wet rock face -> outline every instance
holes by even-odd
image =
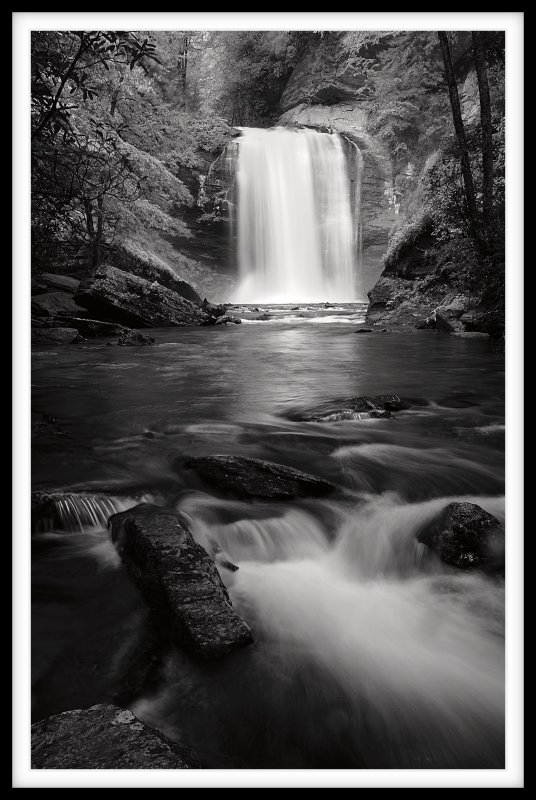
[[[424,528],[418,535],[418,541],[426,545],[439,555],[442,561],[457,568],[467,570],[479,568],[494,572],[504,572],[504,533],[498,520],[479,506],[468,502],[454,502],[446,506],[437,518]]]
[[[317,477],[300,471],[296,469],[260,459],[234,456],[219,455],[189,459],[184,465],[187,469],[193,469],[200,478],[215,489],[242,499],[261,498],[272,500],[283,500],[295,498],[314,497],[326,495],[336,490],[336,485]],[[176,462],[177,467],[182,465]]]
[[[160,732],[144,724],[129,710],[112,705],[96,705],[89,708],[72,710],[49,717],[33,724],[31,728],[31,769],[183,769],[200,767],[191,751],[186,747],[171,740]]]
[[[128,511],[113,515],[110,519],[113,540],[131,576],[140,587],[148,603],[164,625],[170,637],[203,658],[218,659],[235,649],[248,644],[253,640],[252,632],[246,623],[233,608],[216,566],[203,547],[196,543],[188,530],[183,526],[175,513],[150,504],[141,504]]]
[[[168,327],[201,325],[208,315],[197,305],[186,299],[170,288],[129,273],[112,266],[103,266],[92,279],[82,283],[74,299],[100,319],[105,319],[134,327]]]

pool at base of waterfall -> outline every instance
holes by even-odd
[[[295,303],[230,309],[244,324],[152,331],[156,344],[144,347],[108,347],[105,339],[81,345],[36,347],[32,360],[33,488],[40,491],[65,490],[70,494],[57,516],[37,528],[32,537],[32,711],[34,719],[115,699],[121,687],[122,670],[147,621],[147,608],[115,550],[105,523],[108,514],[147,499],[176,509],[198,543],[239,567],[235,572],[219,566],[233,605],[254,631],[254,642],[217,662],[204,662],[169,642],[159,653],[158,676],[128,706],[140,719],[193,749],[202,765],[212,768],[504,768],[504,579],[499,575],[450,567],[417,541],[417,533],[450,502],[462,500],[478,504],[504,523],[504,357],[488,342],[408,329],[355,335],[356,326],[364,320],[364,305]],[[183,465],[189,457],[216,454],[254,457],[293,467],[331,481],[344,490],[337,495],[288,501],[243,500],[197,481]],[[307,421],[314,409],[344,406],[349,398],[390,394],[405,398],[407,407],[387,417]]]

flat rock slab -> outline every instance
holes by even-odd
[[[477,505],[469,502],[454,502],[447,505],[437,517],[418,534],[417,539],[438,554],[442,561],[452,566],[466,570],[478,568],[488,569],[494,572],[504,571],[504,533],[498,519]]]
[[[209,659],[218,659],[230,652],[253,641],[252,633],[249,627],[233,608],[227,592],[215,564],[203,547],[196,543],[188,530],[173,511],[148,504],[140,504],[130,510],[113,515],[110,519],[113,540],[131,576],[140,587],[148,603],[169,632],[170,637],[200,656]]]
[[[171,740],[160,732],[146,725],[136,718],[131,711],[112,705],[96,705],[89,708],[67,711],[47,718],[31,725],[31,769],[183,769],[200,767],[189,749]]]
[[[283,500],[293,498],[318,497],[329,494],[338,488],[334,484],[320,478],[283,465],[255,458],[221,455],[191,458],[184,465],[187,469],[192,469],[208,484],[225,493],[229,493],[239,498],[261,498],[275,500]]]

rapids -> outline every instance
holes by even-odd
[[[200,663],[173,646],[164,653],[161,680],[130,707],[140,718],[190,745],[207,766],[233,768],[500,768],[504,766],[504,580],[448,568],[415,539],[418,530],[451,500],[469,499],[504,520],[504,379],[502,358],[487,342],[451,338],[414,330],[357,337],[351,324],[363,318],[363,307],[342,304],[334,309],[265,308],[272,318],[256,323],[251,309],[236,312],[253,323],[216,330],[207,328],[156,331],[154,347],[109,348],[104,342],[36,350],[33,360],[34,422],[51,413],[58,421],[34,433],[33,489],[67,488],[72,493],[55,528],[43,524],[33,534],[33,718],[112,699],[120,679],[121,659],[144,625],[146,607],[116,554],[105,525],[107,514],[138,502],[140,496],[174,506],[201,545],[240,566],[236,573],[220,568],[234,605],[255,631],[255,643],[217,663]],[[346,489],[342,498],[276,503],[248,503],[217,495],[171,464],[175,458],[216,453],[243,454],[288,464],[332,480]],[[294,413],[358,394],[395,393],[413,399],[413,406],[393,418],[319,423],[292,421]],[[86,497],[77,501],[74,486],[83,484]]]

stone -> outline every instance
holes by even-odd
[[[32,343],[37,344],[48,342],[58,344],[70,344],[75,342],[79,335],[77,328],[55,327],[57,328],[40,328],[32,330]]]
[[[113,322],[75,317],[68,319],[69,324],[77,328],[80,334],[88,338],[92,338],[102,336],[110,336],[126,334],[129,330],[126,326]]]
[[[291,419],[303,421],[318,422],[334,422],[344,420],[354,420],[374,418],[392,418],[392,413],[409,408],[410,404],[396,395],[379,395],[377,396],[359,396],[343,400],[338,403],[324,406],[315,410],[289,415]]]
[[[216,325],[233,323],[236,324],[242,324],[242,319],[229,314],[226,314],[217,318],[215,323]]]
[[[37,317],[78,317],[84,314],[84,309],[74,301],[72,294],[65,292],[59,291],[57,292],[48,292],[41,294],[33,295],[31,302],[31,315]]]
[[[139,586],[153,612],[168,632],[170,638],[204,659],[219,659],[234,650],[252,642],[253,636],[249,627],[233,607],[215,564],[203,547],[196,543],[191,534],[173,511],[148,504],[141,504],[129,510],[113,515],[109,521],[113,541],[132,578]]]
[[[323,496],[331,493],[338,489],[335,485],[319,477],[302,472],[294,468],[259,459],[239,456],[215,455],[211,456],[190,458],[184,465],[187,469],[192,469],[204,482],[221,491],[242,499],[259,498],[274,500]],[[180,468],[181,463],[178,459],[174,466]]]
[[[208,318],[208,314],[197,305],[183,297],[171,289],[108,265],[103,265],[94,277],[81,284],[75,299],[91,313],[100,319],[116,322],[132,327],[167,327],[200,325]]]
[[[419,321],[415,324],[415,328],[419,329],[423,329],[436,330],[436,320],[435,315],[431,315]]]
[[[417,535],[417,539],[439,555],[442,561],[457,568],[467,570],[481,568],[495,572],[504,571],[504,531],[498,519],[479,506],[469,502],[454,502],[447,505],[436,518],[424,527]]]
[[[131,330],[121,336],[118,341],[117,344],[121,346],[132,346],[149,345],[154,344],[155,340],[154,338],[146,335],[135,330]]]
[[[201,305],[201,298],[194,288],[190,284],[183,280],[171,269],[143,257],[121,245],[109,247],[106,256],[106,263],[118,269],[139,277],[152,283],[156,282],[162,286],[169,289],[197,305]]]
[[[183,769],[201,767],[188,747],[171,740],[159,731],[141,722],[130,710],[114,705],[101,704],[85,709],[69,710],[41,720],[31,725],[31,769]]]
[[[226,305],[216,305],[208,301],[206,297],[205,297],[202,304],[202,308],[213,317],[217,318],[225,315],[227,311]]]
[[[75,294],[80,282],[78,279],[65,275],[49,273],[40,273],[32,278],[32,285],[42,291],[50,288]]]
[[[459,331],[452,334],[454,337],[463,338],[468,338],[488,340],[491,336],[489,334],[484,332],[470,331]]]

